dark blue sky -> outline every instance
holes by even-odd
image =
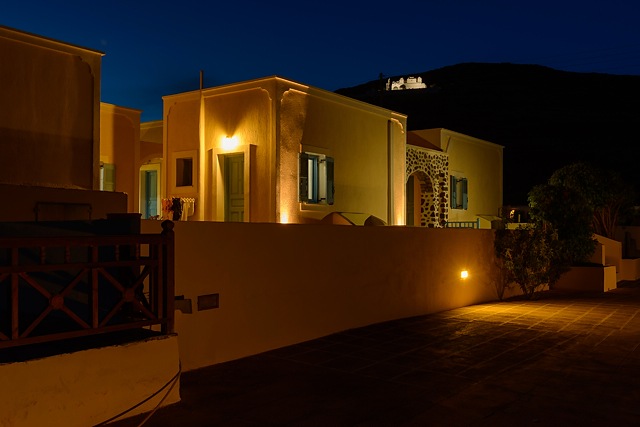
[[[143,110],[142,121],[162,119],[162,95],[199,89],[199,70],[204,70],[204,86],[208,87],[268,76],[277,75],[331,91],[375,80],[381,72],[387,76],[409,75],[463,62],[507,62],[540,64],[563,70],[640,75],[640,2],[631,0],[583,1],[442,0],[395,2],[335,0],[307,1],[182,1],[114,0],[106,2],[76,1],[24,0],[1,5],[0,24],[105,52],[102,71],[102,101]]]

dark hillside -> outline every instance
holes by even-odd
[[[640,189],[640,173],[637,166],[640,159],[640,139],[637,128],[640,123],[640,76],[626,76],[558,71],[540,66],[530,65],[467,63],[416,74],[428,85],[429,89],[394,91],[383,91],[385,81],[374,81],[350,88],[338,89],[337,93],[407,114],[409,130],[442,127],[490,141],[504,146],[504,204],[525,204],[528,191],[536,184],[544,183],[554,170],[576,160],[586,160],[620,172]]]

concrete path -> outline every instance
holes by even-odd
[[[535,301],[513,300],[466,307],[437,314],[399,320],[348,331],[239,360],[184,373],[181,380],[182,402],[156,411],[145,426],[538,426],[640,426],[640,286],[630,282],[626,287],[599,294],[568,294],[548,292]],[[138,416],[115,422],[111,426],[136,426],[145,416]]]

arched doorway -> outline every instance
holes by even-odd
[[[425,227],[443,227],[446,223],[448,216],[448,199],[449,195],[448,182],[449,175],[448,170],[448,158],[447,154],[415,146],[407,145],[406,158],[406,169],[405,173],[407,177],[406,188],[406,224]]]
[[[435,209],[434,200],[434,191],[432,183],[429,177],[422,171],[416,171],[408,177],[406,185],[406,224],[412,226],[418,226],[425,227],[429,226],[433,227],[435,224],[429,224],[427,219],[429,216],[424,214]]]

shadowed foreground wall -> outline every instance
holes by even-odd
[[[127,194],[119,192],[112,192],[27,186],[0,184],[0,197],[8,202],[0,212],[0,221],[24,221],[49,220],[81,220],[106,218],[108,214],[127,212]],[[45,208],[38,214],[39,206],[46,206],[50,206],[50,212]],[[69,208],[69,215],[64,216],[64,206]],[[90,213],[86,208],[82,210],[82,204],[90,208]]]
[[[409,227],[369,227],[255,223],[177,222],[175,226],[176,258],[176,294],[192,300],[193,314],[175,313],[183,370],[189,370],[230,360],[327,335],[339,331],[394,319],[426,314],[497,299],[491,278],[494,274],[493,230],[451,229],[428,229]],[[219,308],[198,311],[198,296],[219,293]],[[143,221],[142,231],[156,233],[161,229],[159,221]],[[468,269],[470,277],[463,282],[460,278],[461,269]]]
[[[177,338],[173,335],[125,344],[79,351],[22,362],[0,364],[0,373],[4,386],[0,392],[0,426],[24,427],[62,426],[69,427],[93,426],[105,421],[143,401],[163,387],[179,370]],[[180,401],[179,382],[168,393],[167,389],[129,412],[129,416],[152,410],[167,395],[161,405],[165,406]]]
[[[0,182],[11,184],[83,189],[98,189],[98,152],[100,143],[99,124],[100,73],[102,52],[75,46],[0,26],[0,84],[2,96],[0,96]]]

